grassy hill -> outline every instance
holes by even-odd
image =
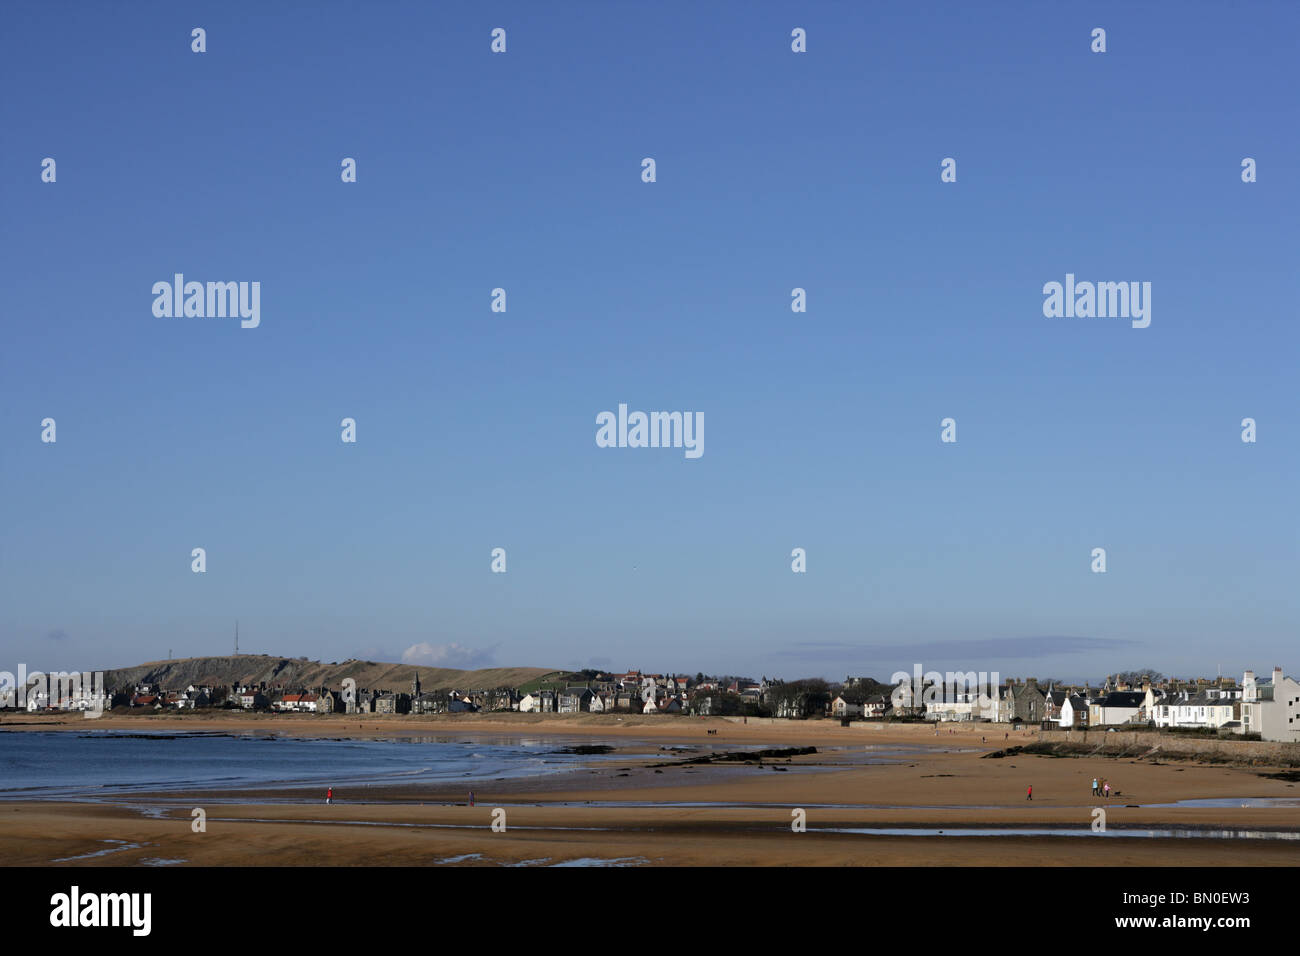
[[[567,680],[568,672],[562,671],[552,671],[548,672],[539,672],[528,680],[520,683],[517,687],[522,695],[540,690],[562,690],[570,683],[583,683],[581,675],[577,675],[572,681]]]
[[[142,682],[159,685],[172,691],[189,685],[280,684],[289,687],[339,687],[344,678],[353,678],[359,688],[409,691],[413,677],[418,671],[423,690],[477,690],[501,687],[515,687],[557,674],[554,670],[527,667],[466,670],[358,660],[326,663],[304,659],[245,654],[235,656],[186,658],[154,662],[105,671],[105,684],[111,688],[121,688]]]

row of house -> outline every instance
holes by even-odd
[[[1036,679],[1008,680],[995,689],[949,688],[938,694],[900,688],[889,694],[866,692],[880,687],[869,679],[849,677],[832,697],[823,682],[754,681],[746,678],[707,679],[632,671],[611,675],[599,674],[585,683],[543,688],[522,694],[513,688],[466,691],[424,691],[416,671],[409,692],[360,688],[289,688],[279,685],[191,686],[175,691],[144,683],[114,694],[88,687],[74,689],[53,702],[40,690],[25,697],[26,710],[100,710],[122,705],[138,708],[183,710],[222,705],[293,713],[430,714],[509,710],[530,713],[609,713],[670,714],[686,712],[702,716],[761,712],[780,717],[832,717],[844,720],[913,717],[938,721],[984,721],[1054,725],[1068,728],[1142,726],[1257,734],[1264,740],[1300,741],[1300,683],[1276,666],[1266,679],[1248,670],[1239,684],[1228,678],[1129,682],[1109,677],[1100,687],[1041,685]]]
[[[1144,725],[1173,729],[1211,729],[1229,733],[1258,734],[1263,740],[1284,742],[1300,740],[1300,681],[1284,675],[1282,668],[1274,667],[1268,679],[1260,679],[1253,670],[1246,670],[1240,685],[1229,679],[1166,682],[1164,687],[1156,687],[1146,680],[1137,688],[1126,687],[1101,693],[1082,692],[1067,694],[1055,721],[1061,727]],[[1044,719],[1052,720],[1050,712]]]
[[[849,690],[838,695],[831,701],[830,716],[842,719],[852,718],[877,719],[892,715],[894,710],[890,695],[858,695]]]
[[[182,691],[168,691],[156,685],[146,684],[138,684],[126,697],[126,703],[132,707],[151,707],[157,709],[185,710],[211,706],[214,689],[206,686],[190,685]],[[114,706],[120,702],[115,699]]]
[[[114,695],[110,706],[125,704],[131,707],[184,710],[227,703],[244,710],[267,710],[290,713],[403,714],[517,709],[518,694],[510,690],[476,692],[472,695],[451,691],[422,692],[417,673],[410,693],[350,687],[341,688],[290,688],[265,683],[239,684],[226,688],[189,686],[183,691],[167,691],[152,685],[138,684],[130,693]]]
[[[33,689],[26,693],[21,707],[30,713],[53,710],[84,712],[98,712],[109,709],[112,705],[112,696],[101,689],[87,688],[73,689],[63,694],[56,690],[53,695],[45,689]]]
[[[519,700],[518,711],[535,713],[604,713],[619,712],[649,714],[668,714],[682,712],[687,706],[691,682],[687,677],[679,675],[643,674],[637,670],[598,678],[581,685],[574,684],[555,689],[540,689],[524,696]],[[705,686],[705,682],[696,682],[696,690]]]
[[[1036,679],[1008,680],[991,693],[958,687],[942,689],[928,685],[914,695],[909,687],[900,687],[893,695],[859,696],[851,692],[858,682],[847,678],[842,692],[828,703],[826,714],[837,718],[871,718],[911,716],[938,721],[983,721],[1051,725],[1069,728],[1141,726],[1176,729],[1212,729],[1227,733],[1258,734],[1266,741],[1300,741],[1300,683],[1275,666],[1266,680],[1247,670],[1240,685],[1230,678],[1152,681],[1148,677],[1132,683],[1111,676],[1101,687],[1040,685]]]
[[[379,688],[339,687],[292,687],[270,682],[240,683],[229,686],[190,686],[182,690],[170,690],[146,682],[102,697],[98,706],[105,710],[118,706],[158,711],[230,706],[244,710],[294,713],[393,714],[431,714],[506,710],[541,713],[601,713],[674,714],[691,709],[692,693],[699,695],[696,712],[707,714],[718,698],[731,697],[754,709],[763,705],[768,682],[745,678],[693,679],[680,675],[628,671],[620,674],[597,674],[585,683],[549,686],[527,693],[508,687],[471,691],[423,690],[417,670],[408,691]],[[24,700],[27,710],[93,709],[94,702],[67,699],[51,702],[47,695],[33,693]]]

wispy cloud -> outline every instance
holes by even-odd
[[[55,628],[46,633],[46,639],[51,641],[60,642],[68,640],[69,636],[66,631],[61,628]]]
[[[1110,653],[1137,646],[1134,640],[1097,638],[1078,636],[1027,636],[989,639],[859,644],[844,642],[800,642],[788,649],[776,652],[776,656],[817,662],[842,661],[850,657],[877,660],[943,660],[947,659],[974,660],[1036,659],[1068,655]]]
[[[403,663],[421,665],[472,670],[495,665],[495,645],[485,648],[470,648],[454,642],[440,645],[433,645],[427,642],[412,645],[402,652],[401,659]]]

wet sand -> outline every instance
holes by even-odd
[[[336,790],[333,805],[294,789],[197,794],[116,796],[111,803],[0,803],[0,860],[6,863],[111,866],[162,860],[178,865],[546,865],[592,858],[638,865],[1290,865],[1300,864],[1300,842],[1262,839],[1128,838],[1089,836],[885,836],[818,832],[845,827],[1062,827],[1089,832],[1095,806],[1104,807],[1109,831],[1139,827],[1209,830],[1244,828],[1300,832],[1300,806],[1237,806],[1238,798],[1278,798],[1300,804],[1300,784],[1260,776],[1266,768],[1211,766],[1108,757],[1060,758],[1020,755],[984,760],[986,752],[1033,741],[1033,732],[1010,735],[975,725],[950,734],[915,725],[842,728],[829,720],[770,725],[649,717],[497,715],[440,718],[186,717],[34,721],[26,729],[198,730],[319,736],[524,735],[601,740],[617,746],[620,759],[603,758],[573,772],[501,781],[474,781],[477,805],[469,808],[465,789],[445,782]],[[764,760],[754,764],[692,765],[681,762],[707,750],[663,752],[662,746],[717,748],[816,746],[818,754]],[[1119,793],[1108,801],[1089,796],[1092,776],[1108,778]],[[1138,807],[1191,799],[1232,800],[1232,806]],[[207,812],[207,832],[192,832],[190,811],[199,806]],[[791,832],[792,807],[805,810],[807,832]],[[490,829],[497,807],[505,812],[505,832]],[[0,730],[23,729],[4,719]]]

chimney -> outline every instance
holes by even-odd
[[[1272,680],[1274,687],[1278,687],[1281,683],[1283,679],[1283,671],[1281,667],[1275,666],[1272,671]],[[1275,699],[1281,699],[1275,696]]]

